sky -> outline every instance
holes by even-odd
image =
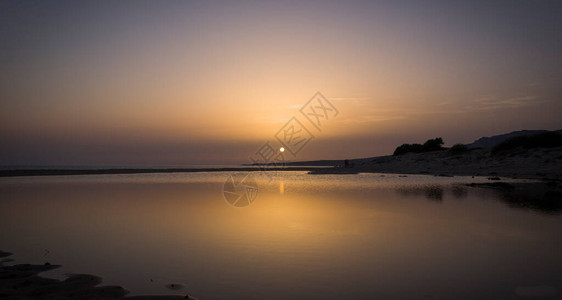
[[[294,117],[314,137],[295,154],[284,152],[285,160],[338,159],[389,155],[401,143],[422,143],[429,138],[442,137],[447,147],[457,143],[469,143],[480,137],[527,129],[562,130],[562,2],[549,0],[469,1],[36,1],[0,0],[0,166],[175,166],[248,163],[266,142],[277,150],[282,145],[275,135]],[[338,113],[323,121],[321,129],[315,128],[299,110],[319,91]]]

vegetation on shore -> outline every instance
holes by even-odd
[[[444,143],[442,137],[437,137],[439,138],[431,139],[427,140],[424,144],[403,144],[395,149],[393,155],[396,156],[411,152],[414,153],[419,153],[435,151],[444,149],[443,146]]]
[[[456,144],[453,146],[448,150],[450,154],[455,155],[461,154],[466,152],[469,150],[467,146],[463,144]]]
[[[536,148],[547,148],[562,147],[562,134],[554,131],[549,131],[530,135],[523,135],[510,138],[498,144],[492,148],[491,152],[493,155],[516,149],[518,148],[526,150]],[[409,153],[422,153],[448,149],[443,147],[444,141],[440,136],[439,138],[431,139],[427,140],[424,144],[402,144],[395,149],[393,156],[397,156]],[[451,155],[456,155],[464,153],[470,150],[465,144],[456,144],[447,150]]]
[[[532,135],[519,136],[508,139],[492,148],[491,153],[493,154],[497,154],[501,153],[518,148],[526,149],[541,148],[549,148],[558,147],[562,146],[562,134],[555,132],[545,132]]]

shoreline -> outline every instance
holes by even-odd
[[[409,153],[397,156],[392,155],[358,159],[290,162],[281,167],[272,165],[243,165],[239,167],[195,168],[146,168],[66,169],[62,168],[54,169],[12,169],[0,170],[0,177],[90,175],[133,174],[170,173],[219,172],[248,172],[271,171],[306,171],[310,174],[347,174],[370,173],[413,174],[442,176],[480,176],[503,177],[521,179],[536,179],[550,181],[562,181],[562,147],[555,148],[539,148],[527,150],[518,149],[499,155],[492,154],[490,150],[480,149],[474,149],[458,154],[453,154],[446,150],[421,153]],[[347,165],[343,167],[345,161]]]
[[[277,168],[261,168],[257,167],[225,168],[142,168],[96,169],[22,169],[0,170],[0,177],[13,177],[36,176],[57,176],[80,175],[101,175],[124,174],[140,174],[163,173],[184,173],[207,172],[237,172],[270,171],[310,171],[317,168],[311,167],[299,167]]]
[[[479,172],[471,169],[459,170],[437,170],[428,171],[412,169],[398,169],[394,166],[388,168],[352,167],[347,168],[334,166],[335,167],[300,167],[278,168],[215,168],[193,169],[38,169],[0,170],[0,178],[55,176],[107,175],[148,174],[194,173],[215,172],[251,172],[274,171],[280,172],[295,171],[304,171],[312,175],[354,175],[362,173],[374,173],[404,175],[423,175],[441,177],[467,176],[480,177],[489,177],[495,179],[501,177],[515,179],[523,179],[549,181],[562,181],[562,177],[559,173],[523,172],[514,171],[504,172],[500,170],[488,172]]]

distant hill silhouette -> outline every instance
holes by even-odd
[[[562,147],[562,134],[554,131],[550,131],[531,135],[527,135],[512,137],[497,145],[492,148],[491,153],[496,154],[517,149],[548,148]]]
[[[520,131],[515,131],[510,133],[504,134],[488,137],[483,137],[478,139],[470,144],[466,144],[467,148],[477,148],[490,149],[503,142],[511,138],[520,136],[535,135],[535,134],[548,132],[548,130],[522,130]],[[554,132],[562,134],[562,129]]]

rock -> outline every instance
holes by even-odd
[[[169,283],[171,284],[167,284],[166,287],[167,288],[171,290],[179,290],[184,288],[184,285],[177,283]]]
[[[5,252],[0,250],[0,258],[2,257],[6,257],[11,255],[13,254],[9,252]]]

